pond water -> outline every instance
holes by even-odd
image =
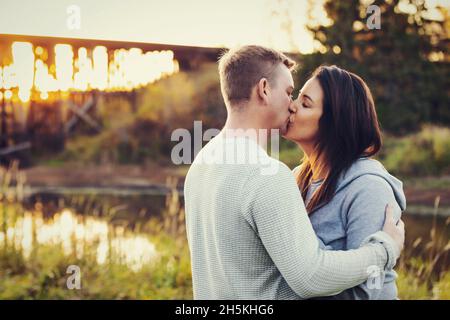
[[[78,259],[82,258],[86,251],[94,252],[97,264],[101,265],[109,261],[123,264],[135,271],[139,270],[145,265],[151,263],[153,259],[157,257],[157,252],[154,245],[145,236],[131,233],[123,227],[109,225],[107,221],[103,219],[89,216],[76,215],[71,209],[64,209],[49,218],[45,218],[38,212],[28,212],[23,216],[18,218],[12,226],[7,227],[6,231],[0,231],[0,249],[6,245],[22,252],[23,258],[28,259],[35,247],[49,245],[61,246],[64,256],[75,255]]]
[[[62,193],[50,192],[35,193],[24,200],[23,205],[31,212],[35,212],[38,203],[40,215],[27,214],[16,224],[16,228],[10,228],[6,235],[0,232],[0,246],[6,237],[20,239],[25,257],[31,252],[33,235],[36,244],[47,244],[60,243],[67,254],[74,253],[81,256],[86,245],[91,246],[95,244],[98,264],[105,263],[107,257],[113,256],[133,269],[137,270],[154,259],[158,254],[153,244],[149,241],[147,236],[136,232],[136,226],[147,222],[150,217],[160,217],[167,205],[166,192],[154,193],[103,193],[81,192],[74,193],[66,192]],[[403,217],[406,227],[406,246],[412,245],[418,238],[422,239],[421,244],[425,245],[430,239],[430,233],[434,225],[440,237],[447,241],[450,237],[450,218],[443,216],[424,215],[421,207],[421,212],[407,211]],[[183,206],[183,197],[179,196],[179,201]],[[429,212],[434,211],[430,207]]]
[[[132,228],[139,222],[144,222],[150,217],[159,217],[166,206],[166,198],[167,192],[162,191],[158,192],[141,193],[137,192],[130,193],[124,192],[121,194],[95,193],[87,192],[72,193],[68,192],[62,194],[53,192],[41,193],[34,194],[26,199],[24,203],[26,207],[31,208],[37,202],[42,202],[45,216],[51,216],[55,213],[69,207],[80,213],[87,212],[95,212],[95,215],[104,216],[109,214],[112,222],[116,224],[123,224]],[[407,231],[407,240],[414,240],[419,237],[428,240],[430,236],[430,232],[436,219],[435,225],[438,232],[450,237],[450,227],[448,223],[449,216],[437,214],[436,218],[433,214],[434,210],[432,207],[420,207],[410,206],[406,211],[403,216]],[[182,206],[183,204],[183,196],[179,197]]]

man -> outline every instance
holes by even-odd
[[[392,269],[402,249],[404,241],[404,226],[402,220],[396,225],[388,209],[384,230],[371,235],[359,249],[347,251],[325,251],[320,249],[319,243],[310,223],[303,201],[290,169],[280,162],[268,156],[263,147],[271,129],[279,129],[282,135],[286,132],[292,110],[291,96],[294,86],[291,71],[295,63],[278,51],[258,46],[246,46],[228,52],[220,59],[219,68],[222,93],[227,107],[227,121],[221,133],[211,140],[198,154],[187,175],[185,183],[185,199],[187,234],[191,253],[194,299],[295,299],[331,295],[364,282],[369,276],[368,271],[375,267],[383,270]],[[253,131],[257,134],[246,134]]]

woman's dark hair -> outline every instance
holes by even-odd
[[[382,141],[380,129],[372,95],[368,87],[362,79],[355,74],[342,69],[336,66],[319,66],[310,77],[318,80],[323,91],[323,113],[319,121],[318,138],[315,146],[314,159],[304,157],[297,175],[297,181],[304,199],[312,179],[312,169],[315,160],[320,159],[322,164],[327,167],[328,173],[321,185],[314,193],[307,205],[307,212],[312,213],[314,209],[329,202],[333,198],[339,176],[349,168],[355,160],[361,157],[369,157],[374,155],[381,149]]]

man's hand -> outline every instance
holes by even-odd
[[[396,223],[393,213],[392,207],[388,203],[385,210],[385,221],[383,231],[387,233],[394,241],[397,245],[399,250],[398,252],[402,251],[404,247],[405,237],[405,229],[403,221],[401,219]]]

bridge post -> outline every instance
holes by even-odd
[[[0,140],[0,149],[5,148],[8,146],[8,136],[7,119],[6,106],[5,95],[5,91],[6,90],[2,89],[2,99],[0,117],[0,133],[1,131]]]

